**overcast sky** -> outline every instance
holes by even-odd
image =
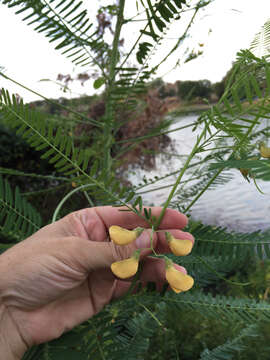
[[[248,48],[254,36],[270,16],[270,0],[216,0],[201,13],[192,30],[189,45],[196,50],[203,49],[205,53],[197,59],[181,66],[173,71],[167,73],[173,66],[181,54],[182,49],[175,53],[174,57],[159,71],[158,76],[164,76],[164,80],[170,82],[189,79],[193,80],[202,79],[208,79],[214,82],[221,80],[230,67],[238,51],[242,48]],[[0,65],[4,67],[6,74],[27,86],[43,94],[47,97],[56,98],[69,95],[61,92],[58,86],[52,83],[38,81],[42,79],[56,80],[58,73],[75,75],[81,69],[74,69],[73,64],[58,51],[54,50],[54,47],[43,34],[37,34],[32,28],[21,21],[22,16],[14,15],[14,9],[9,9],[0,3],[0,32],[1,36]],[[27,101],[37,100],[38,97],[0,78],[0,87],[5,87],[11,92],[20,94]],[[175,41],[173,37],[179,35],[179,29],[177,23],[171,30],[163,47],[168,49]],[[85,94],[94,94],[92,84],[87,84],[83,87],[79,86],[73,87],[74,95]],[[133,36],[125,33],[127,43],[130,39],[134,40]],[[129,2],[130,12],[136,2]],[[93,11],[93,6],[88,5],[89,12]],[[204,44],[201,48],[198,44]]]

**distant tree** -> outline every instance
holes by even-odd
[[[217,99],[220,99],[224,92],[225,88],[225,83],[222,79],[220,82],[217,82],[212,85],[212,90],[214,94],[219,98]]]
[[[163,99],[167,97],[172,97],[176,95],[176,91],[174,87],[171,85],[165,84],[161,86],[158,90],[158,92],[159,98]]]
[[[197,97],[205,98],[209,99],[212,91],[212,86],[210,81],[205,79],[204,80],[194,81],[189,80],[187,81],[180,81],[177,83],[178,91],[178,96],[183,99],[185,100],[189,100],[193,99]]]
[[[261,60],[258,58],[248,50],[243,50],[238,53],[238,56],[245,56],[249,59],[245,63],[233,62],[231,67],[220,82],[213,85],[213,90],[219,98],[223,95],[225,88],[229,86],[233,83],[241,83],[241,85],[237,87],[237,94],[240,100],[244,100],[248,99],[250,101],[252,97],[258,97],[260,92],[260,91],[264,92],[267,85],[267,81],[265,73],[263,71],[263,66],[255,66]],[[243,76],[244,72],[246,73],[247,71],[251,74],[248,80],[242,81]],[[254,76],[256,77],[257,83],[254,88]],[[255,93],[251,94],[255,89]]]
[[[149,83],[149,88],[151,89],[155,89],[160,87],[164,85],[165,84],[162,78],[157,78],[153,80]]]

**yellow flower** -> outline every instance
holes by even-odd
[[[126,245],[132,242],[142,233],[144,229],[139,227],[138,227],[133,230],[128,230],[119,226],[114,225],[109,228],[109,234],[111,239],[115,244],[120,245]]]
[[[174,292],[179,293],[183,291],[181,290],[179,290],[171,286],[171,288]]]
[[[166,239],[173,254],[174,254],[178,256],[183,256],[188,255],[191,251],[193,246],[193,242],[191,240],[185,239],[177,239],[172,236],[169,232],[165,232]]]
[[[265,158],[270,158],[270,148],[265,146],[264,142],[260,142],[260,146],[259,147],[261,156]]]
[[[115,262],[111,264],[111,269],[114,274],[118,277],[122,279],[130,278],[131,277],[137,273],[138,267],[140,254],[140,250],[136,250],[132,256],[132,257],[127,259]]]
[[[194,283],[194,279],[190,276],[183,273],[176,269],[172,261],[168,259],[166,259],[166,279],[171,287],[175,292],[187,291],[193,287]]]

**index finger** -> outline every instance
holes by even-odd
[[[144,219],[133,212],[129,211],[122,211],[128,209],[125,207],[120,207],[104,206],[95,208],[96,212],[108,229],[111,225],[117,225],[123,227],[127,229],[133,229],[139,226],[139,227],[150,228],[150,225]],[[167,229],[169,228],[180,229],[184,228],[187,224],[188,220],[186,216],[178,211],[173,209],[166,209],[164,216],[158,229]],[[146,207],[147,210],[151,209],[151,214],[157,218],[161,215],[162,207]]]

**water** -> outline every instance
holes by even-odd
[[[192,217],[196,220],[200,220],[206,224],[225,227],[233,231],[242,232],[250,232],[258,230],[265,230],[270,228],[270,182],[265,182],[261,180],[257,180],[258,185],[265,195],[261,194],[256,188],[253,182],[248,183],[237,169],[234,169],[229,172],[233,177],[231,181],[212,190],[207,190],[193,207],[191,211]],[[162,155],[158,155],[156,159],[156,169],[149,171],[140,170],[130,174],[129,179],[135,184],[142,183],[143,177],[152,178],[156,176],[161,176],[177,170],[181,168],[181,157]],[[144,193],[149,189],[169,185],[175,182],[177,175],[168,177],[157,183],[141,189],[144,204],[153,205],[160,205],[166,200],[171,188],[166,188]],[[194,134],[191,127],[179,131],[171,132],[170,137],[174,145],[174,153],[181,154],[189,154],[196,140],[196,134],[200,132],[198,129]],[[171,129],[186,125],[195,121],[198,116],[194,114],[179,118],[171,125]]]

